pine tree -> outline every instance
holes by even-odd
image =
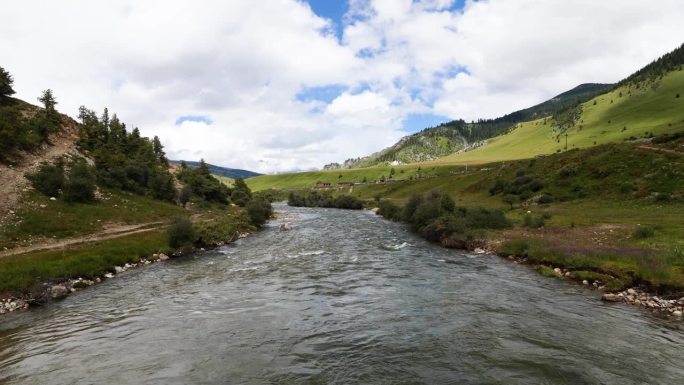
[[[47,116],[54,116],[56,113],[55,105],[58,104],[51,89],[47,89],[42,92],[42,95],[37,100],[42,103],[46,112]]]
[[[210,170],[204,159],[201,159],[200,162],[198,169],[200,173],[201,174],[207,176],[211,174]]]
[[[11,95],[16,94],[12,87],[13,85],[13,79],[10,73],[5,70],[4,68],[0,67],[0,103],[7,99]]]
[[[168,160],[165,155],[165,153],[163,150],[163,145],[162,145],[158,136],[154,136],[153,141],[153,150],[156,157],[162,164],[168,165]]]

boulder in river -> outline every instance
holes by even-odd
[[[291,226],[290,223],[284,223],[280,225],[280,231],[287,231],[291,230]]]
[[[62,285],[53,285],[50,289],[50,294],[53,299],[57,299],[62,298],[68,295],[69,291],[66,286]]]

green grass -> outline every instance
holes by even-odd
[[[56,250],[47,250],[0,257],[0,295],[9,293],[17,295],[40,289],[42,283],[78,277],[91,277],[100,276],[118,266],[160,252],[170,253],[166,231],[162,228],[106,240],[83,243]],[[118,203],[108,203],[99,208],[93,205],[71,206],[61,206],[56,202],[51,202],[61,208],[59,212],[68,217],[77,219],[77,223],[65,224],[67,228],[79,234],[93,228],[90,219],[99,218],[136,221],[156,219],[167,223],[176,215],[187,215],[181,210],[161,202],[148,200],[137,196],[118,196],[109,200],[124,203],[129,214],[120,214],[118,209],[115,216],[110,210],[120,207]],[[197,241],[204,245],[224,242],[242,232],[254,230],[245,211],[237,207],[228,207],[208,203],[192,209],[192,217],[197,236],[202,238]],[[54,222],[39,231],[54,227],[59,230],[59,222]],[[140,205],[148,204],[145,210]],[[41,216],[48,220],[44,212]],[[61,235],[69,234],[65,230]],[[79,222],[81,226],[75,227]]]
[[[14,223],[5,226],[0,233],[0,245],[7,247],[21,246],[36,238],[53,238],[58,239],[94,233],[100,230],[108,223],[131,224],[164,221],[184,211],[176,205],[128,193],[112,191],[103,191],[103,198],[97,202],[87,204],[81,203],[68,203],[62,200],[52,201],[36,192],[26,193],[22,198],[22,207],[17,213],[18,220]]]
[[[598,280],[607,285],[607,289],[611,291],[620,290],[634,285],[645,284],[656,290],[681,292],[684,288],[684,257],[652,250],[642,250],[626,248],[609,250],[578,246],[553,244],[547,240],[526,238],[513,240],[503,245],[499,250],[501,254],[518,255],[522,250],[531,264],[560,266],[571,270],[575,279],[589,281]]]
[[[114,239],[73,246],[65,249],[24,254],[0,258],[0,293],[10,293],[19,294],[34,286],[44,282],[77,277],[93,277],[100,276],[109,271],[115,266],[136,261],[140,258],[159,252],[169,252],[166,235],[163,231],[151,231]]]
[[[684,71],[673,71],[657,82],[641,84],[638,89],[635,85],[624,86],[586,102],[582,106],[582,116],[575,126],[568,131],[568,149],[585,148],[604,143],[619,142],[631,137],[643,137],[646,132],[656,134],[684,130],[684,97],[676,98],[676,94],[684,95]],[[511,132],[491,139],[485,146],[468,152],[448,156],[428,164],[477,164],[531,158],[539,154],[550,154],[565,149],[565,136],[558,137],[559,133],[553,129],[551,118],[521,123]]]
[[[231,178],[215,174],[212,174],[213,176],[224,184],[229,187],[233,187],[234,185],[235,180]]]
[[[452,171],[460,170],[464,167],[458,166],[425,166],[416,163],[415,165],[389,166],[384,166],[343,170],[325,170],[286,174],[265,175],[247,179],[246,183],[254,191],[266,190],[275,188],[284,190],[312,188],[318,181],[331,183],[335,185],[339,182],[348,182],[361,183],[365,179],[370,183],[383,177],[389,178],[391,170],[395,170],[394,180],[406,180],[420,176],[424,178],[447,175]]]

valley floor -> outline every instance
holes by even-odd
[[[584,150],[569,151],[538,159],[488,164],[466,170],[461,166],[407,165],[394,183],[366,184],[320,191],[334,195],[347,194],[366,201],[368,207],[376,206],[380,200],[390,200],[402,206],[413,194],[437,190],[449,194],[458,206],[502,209],[513,225],[510,229],[481,231],[479,235],[488,248],[501,255],[511,255],[532,265],[544,275],[560,277],[556,268],[563,272],[563,277],[591,285],[595,282],[606,291],[617,292],[634,287],[675,298],[684,295],[684,174],[684,140],[678,139],[664,143],[630,143],[606,145]],[[537,192],[493,193],[489,191],[498,179],[513,187],[518,183],[536,181],[544,188]],[[273,176],[271,188],[277,188],[283,181],[291,191],[308,178],[303,174]],[[342,176],[378,173],[386,170],[348,170]],[[538,226],[526,224],[526,217],[546,219]],[[408,179],[419,166],[426,177]],[[268,185],[268,176],[252,182],[262,186]],[[551,202],[536,202],[543,195],[549,195]],[[299,189],[307,192],[313,185]],[[278,190],[270,190],[276,196]]]

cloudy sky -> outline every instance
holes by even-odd
[[[34,102],[42,89],[53,88],[61,111],[75,117],[80,104],[99,111],[106,106],[131,127],[138,126],[145,135],[159,135],[172,159],[204,159],[213,164],[269,172],[317,168],[326,163],[369,154],[390,145],[408,133],[452,119],[492,118],[542,101],[583,82],[615,82],[684,42],[684,7],[681,0],[491,0],[487,1],[437,0],[191,0],[112,0],[108,1],[74,0],[53,1],[26,0],[3,2],[3,20],[0,26],[0,65],[14,74],[17,97]]]

